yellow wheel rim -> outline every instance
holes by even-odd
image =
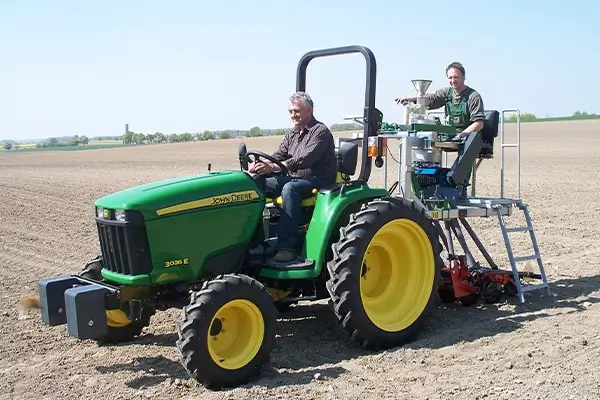
[[[224,305],[218,310],[209,327],[208,344],[209,353],[214,362],[225,369],[233,370],[241,368],[251,362],[258,352],[264,339],[264,322],[262,314],[258,307],[248,300],[236,299]]]
[[[121,310],[111,310],[107,311],[106,310],[107,324],[109,327],[120,328],[128,325],[133,322],[127,318],[125,313]]]
[[[431,243],[427,235],[419,225],[409,219],[402,219],[392,221],[384,225],[376,234],[368,245],[361,269],[360,286],[361,297],[365,311],[370,319],[376,326],[385,331],[394,332],[402,330],[410,326],[420,315],[428,303],[433,287],[435,269]]]

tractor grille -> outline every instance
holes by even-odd
[[[134,225],[129,222],[97,219],[97,226],[104,267],[112,272],[128,275],[133,275],[146,274],[150,273],[152,268],[146,233],[144,225]]]

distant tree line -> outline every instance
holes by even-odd
[[[534,113],[520,113],[520,121],[524,122],[542,120],[564,119],[568,120],[583,119],[600,119],[600,114],[590,113],[583,111],[576,111],[569,117],[560,117],[538,118]],[[516,122],[517,118],[516,113],[506,117],[504,121],[511,122]]]
[[[167,134],[160,132],[144,134],[144,133],[129,131],[117,140],[122,140],[123,144],[165,143],[172,143],[198,141],[219,140],[241,137],[283,136],[291,129],[289,128],[265,129],[255,126],[247,130],[228,130],[214,131],[206,130],[202,132],[192,133],[183,133],[179,134],[175,133]],[[359,129],[361,125],[354,123],[348,123],[344,124],[334,124],[329,128],[333,131],[343,131]]]
[[[53,137],[43,141],[36,143],[35,148],[61,147],[71,146],[85,145],[89,144],[89,138],[84,135],[75,135],[71,137],[61,138]],[[5,150],[12,150],[10,149],[19,150],[22,143],[17,142],[13,140],[5,140],[0,142]]]
[[[339,124],[332,124],[329,129],[333,132],[347,131],[354,130],[362,130],[363,126],[361,124],[355,123],[343,123]]]
[[[75,135],[65,140],[59,140],[59,138],[52,137],[45,141],[40,142],[36,143],[36,147],[39,148],[55,147],[72,146],[85,145],[89,144],[89,140],[87,136],[83,135],[79,136],[80,135]]]
[[[225,130],[213,131],[207,130],[195,133],[174,133],[166,134],[159,132],[147,134],[129,131],[123,135],[93,137],[92,140],[115,140],[120,141],[124,144],[171,143],[231,139],[229,138],[244,137],[284,136],[291,128],[266,129],[255,126],[247,130]],[[35,147],[40,148],[88,145],[90,139],[84,135],[73,135],[75,136],[53,137],[36,143]],[[538,118],[534,113],[520,113],[520,120],[524,122],[532,121],[557,120],[600,119],[600,115],[583,111],[575,111],[572,116],[562,117]],[[329,125],[332,132],[339,132],[362,129],[362,125],[354,122]],[[22,143],[12,140],[1,140],[0,145],[6,150],[18,150]],[[506,116],[505,122],[516,122],[516,115]]]
[[[129,131],[123,135],[111,136],[103,136],[93,137],[92,140],[100,141],[107,140],[113,140],[122,141],[124,145],[141,144],[164,143],[173,143],[197,141],[220,140],[241,137],[284,136],[291,128],[266,129],[255,126],[247,130],[222,130],[216,131],[204,130],[203,132],[191,133],[172,133],[168,134],[160,132],[150,133],[146,133]],[[54,137],[41,141],[36,144],[37,148],[72,146],[87,145],[90,139],[84,135],[75,135],[70,137]],[[361,125],[354,123],[332,124],[330,129],[335,132],[360,129]],[[0,142],[5,150],[19,149],[19,143],[13,140],[5,140]]]
[[[238,137],[283,136],[288,131],[285,129],[265,129],[255,126],[248,130],[228,130],[214,131],[206,130],[202,132],[192,133],[187,132],[178,134],[174,133],[166,134],[161,132],[151,133],[145,133],[129,131],[120,137],[115,139],[122,140],[123,144],[165,143],[172,143],[210,140],[227,139]]]

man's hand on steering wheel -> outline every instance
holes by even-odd
[[[287,173],[289,172],[286,165],[272,156],[268,154],[258,151],[248,151],[245,156],[249,163],[249,167],[248,171],[251,173],[254,173],[262,175],[276,173]],[[254,161],[249,157],[254,155]],[[261,160],[262,157],[266,160]]]
[[[268,161],[255,161],[249,165],[249,172],[253,173],[262,174],[280,173],[283,170],[276,164],[272,163]]]

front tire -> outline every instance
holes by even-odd
[[[181,362],[190,376],[207,388],[214,389],[245,384],[258,375],[263,365],[270,361],[270,355],[275,343],[276,329],[278,314],[271,295],[261,283],[245,275],[222,275],[213,280],[205,282],[201,290],[192,294],[190,302],[183,310],[178,327],[178,338],[176,345],[180,352]]]
[[[115,344],[128,342],[142,335],[143,329],[150,325],[151,317],[155,314],[156,310],[152,306],[144,305],[142,308],[141,317],[136,321],[129,320],[123,310],[106,310],[107,332],[101,337],[93,339],[100,344]],[[79,275],[85,278],[100,281],[105,281],[101,274],[102,266],[100,256],[89,261]]]
[[[351,217],[348,225],[340,230],[340,240],[332,245],[333,258],[327,265],[330,278],[326,285],[330,295],[329,304],[343,331],[355,342],[367,349],[381,349],[402,345],[412,340],[439,301],[438,290],[443,262],[440,255],[442,249],[437,232],[429,216],[413,202],[403,199],[386,198],[372,201]]]

